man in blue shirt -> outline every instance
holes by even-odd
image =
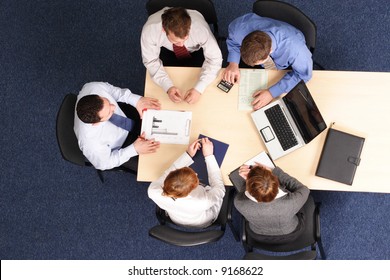
[[[265,17],[261,17],[253,13],[241,16],[229,24],[229,33],[227,41],[228,52],[228,60],[229,64],[223,74],[223,79],[231,83],[238,83],[240,78],[239,65],[240,61],[240,57],[245,64],[252,66],[260,65],[267,69],[281,69],[292,68],[283,77],[279,82],[267,89],[258,91],[253,94],[254,99],[252,103],[254,111],[266,105],[274,98],[282,94],[288,92],[301,80],[307,82],[312,76],[313,63],[310,52],[306,45],[304,35],[298,30],[292,26],[286,23]]]

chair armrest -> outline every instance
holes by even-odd
[[[314,249],[309,251],[304,251],[289,255],[269,255],[258,253],[252,252],[246,253],[243,259],[246,260],[315,260],[317,255],[317,253]]]
[[[320,203],[316,203],[315,212],[315,228],[316,240],[320,240],[321,238],[321,234],[320,217]]]
[[[170,227],[166,225],[157,225],[149,230],[149,235],[157,239],[172,245],[181,246],[194,246],[208,243],[217,241],[223,236],[224,232],[220,230],[213,230],[197,232],[187,232],[178,230]]]

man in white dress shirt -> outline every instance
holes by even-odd
[[[180,102],[184,101],[191,104],[197,102],[207,86],[216,78],[222,65],[222,54],[217,42],[208,24],[200,13],[194,10],[188,10],[178,7],[173,8],[165,8],[151,15],[148,19],[143,28],[141,36],[141,47],[143,63],[148,70],[154,82],[163,88],[173,102]],[[193,87],[185,92],[175,86],[164,69],[165,64],[172,66],[195,66],[202,67],[201,73],[199,79]],[[174,65],[170,62],[175,61]]]
[[[92,82],[84,85],[78,96],[76,104],[74,120],[74,129],[78,142],[80,148],[84,155],[95,168],[102,170],[111,169],[122,165],[137,172],[138,160],[138,154],[153,153],[159,148],[159,142],[144,139],[143,137],[139,137],[140,133],[140,119],[143,109],[160,109],[160,104],[157,99],[144,97],[134,94],[128,89],[122,89],[103,82]],[[127,117],[120,107],[117,102],[127,103],[134,107],[127,111],[128,117],[133,120],[126,119],[133,125],[130,131],[116,125],[110,120],[114,114],[120,117]]]
[[[225,190],[220,169],[213,153],[213,143],[207,138],[203,138],[189,145],[186,152],[178,159],[164,173],[160,178],[150,184],[148,191],[148,195],[159,207],[167,212],[172,221],[183,226],[202,228],[209,226],[217,219],[223,202],[223,198],[225,194]],[[205,159],[210,186],[205,186],[199,185],[199,181],[196,173],[189,167],[193,162],[192,158],[200,148]]]

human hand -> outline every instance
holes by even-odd
[[[206,157],[213,154],[213,143],[206,137],[204,138],[202,138],[201,141],[202,150],[204,157]]]
[[[231,62],[230,62],[228,66],[226,68],[222,76],[223,80],[233,84],[235,83],[239,83],[240,77],[239,65],[237,63]]]
[[[145,97],[141,97],[138,102],[137,101],[136,108],[142,120],[144,108],[145,109],[154,109],[159,110],[161,107],[161,105],[158,99],[154,98]]]
[[[268,170],[272,172],[272,170],[273,168],[267,166],[258,162],[255,162],[255,165],[258,166],[259,166],[264,169]]]
[[[133,143],[134,147],[138,154],[144,154],[153,153],[157,151],[157,150],[160,146],[160,142],[156,141],[153,140],[155,139],[151,139],[149,140],[145,139],[145,133],[143,132],[139,138]]]
[[[200,142],[201,140],[201,139],[197,139],[197,140],[190,144],[188,147],[186,152],[192,157],[195,155],[198,150],[200,150],[201,146]]]
[[[201,96],[201,93],[195,89],[193,88],[189,90],[188,90],[186,94],[185,95],[184,99],[188,104],[192,104],[197,102]]]
[[[172,101],[175,103],[178,103],[182,101],[183,100],[181,94],[180,90],[174,86],[173,86],[169,88],[167,92],[170,99]]]
[[[251,167],[248,165],[244,165],[240,166],[239,170],[239,174],[242,178],[246,180]]]
[[[251,104],[252,104],[253,108],[255,111],[266,105],[271,102],[273,98],[269,90],[261,90],[254,93],[253,96],[254,99]]]

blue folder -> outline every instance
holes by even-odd
[[[202,151],[203,150],[198,150],[194,157],[193,156],[194,163],[190,166],[198,175],[199,180],[201,184],[205,185],[209,185],[207,169],[204,157]],[[213,144],[214,148],[214,155],[219,166],[221,166],[229,145],[225,143],[209,137],[204,135],[200,134],[198,138],[198,139],[207,137]]]

